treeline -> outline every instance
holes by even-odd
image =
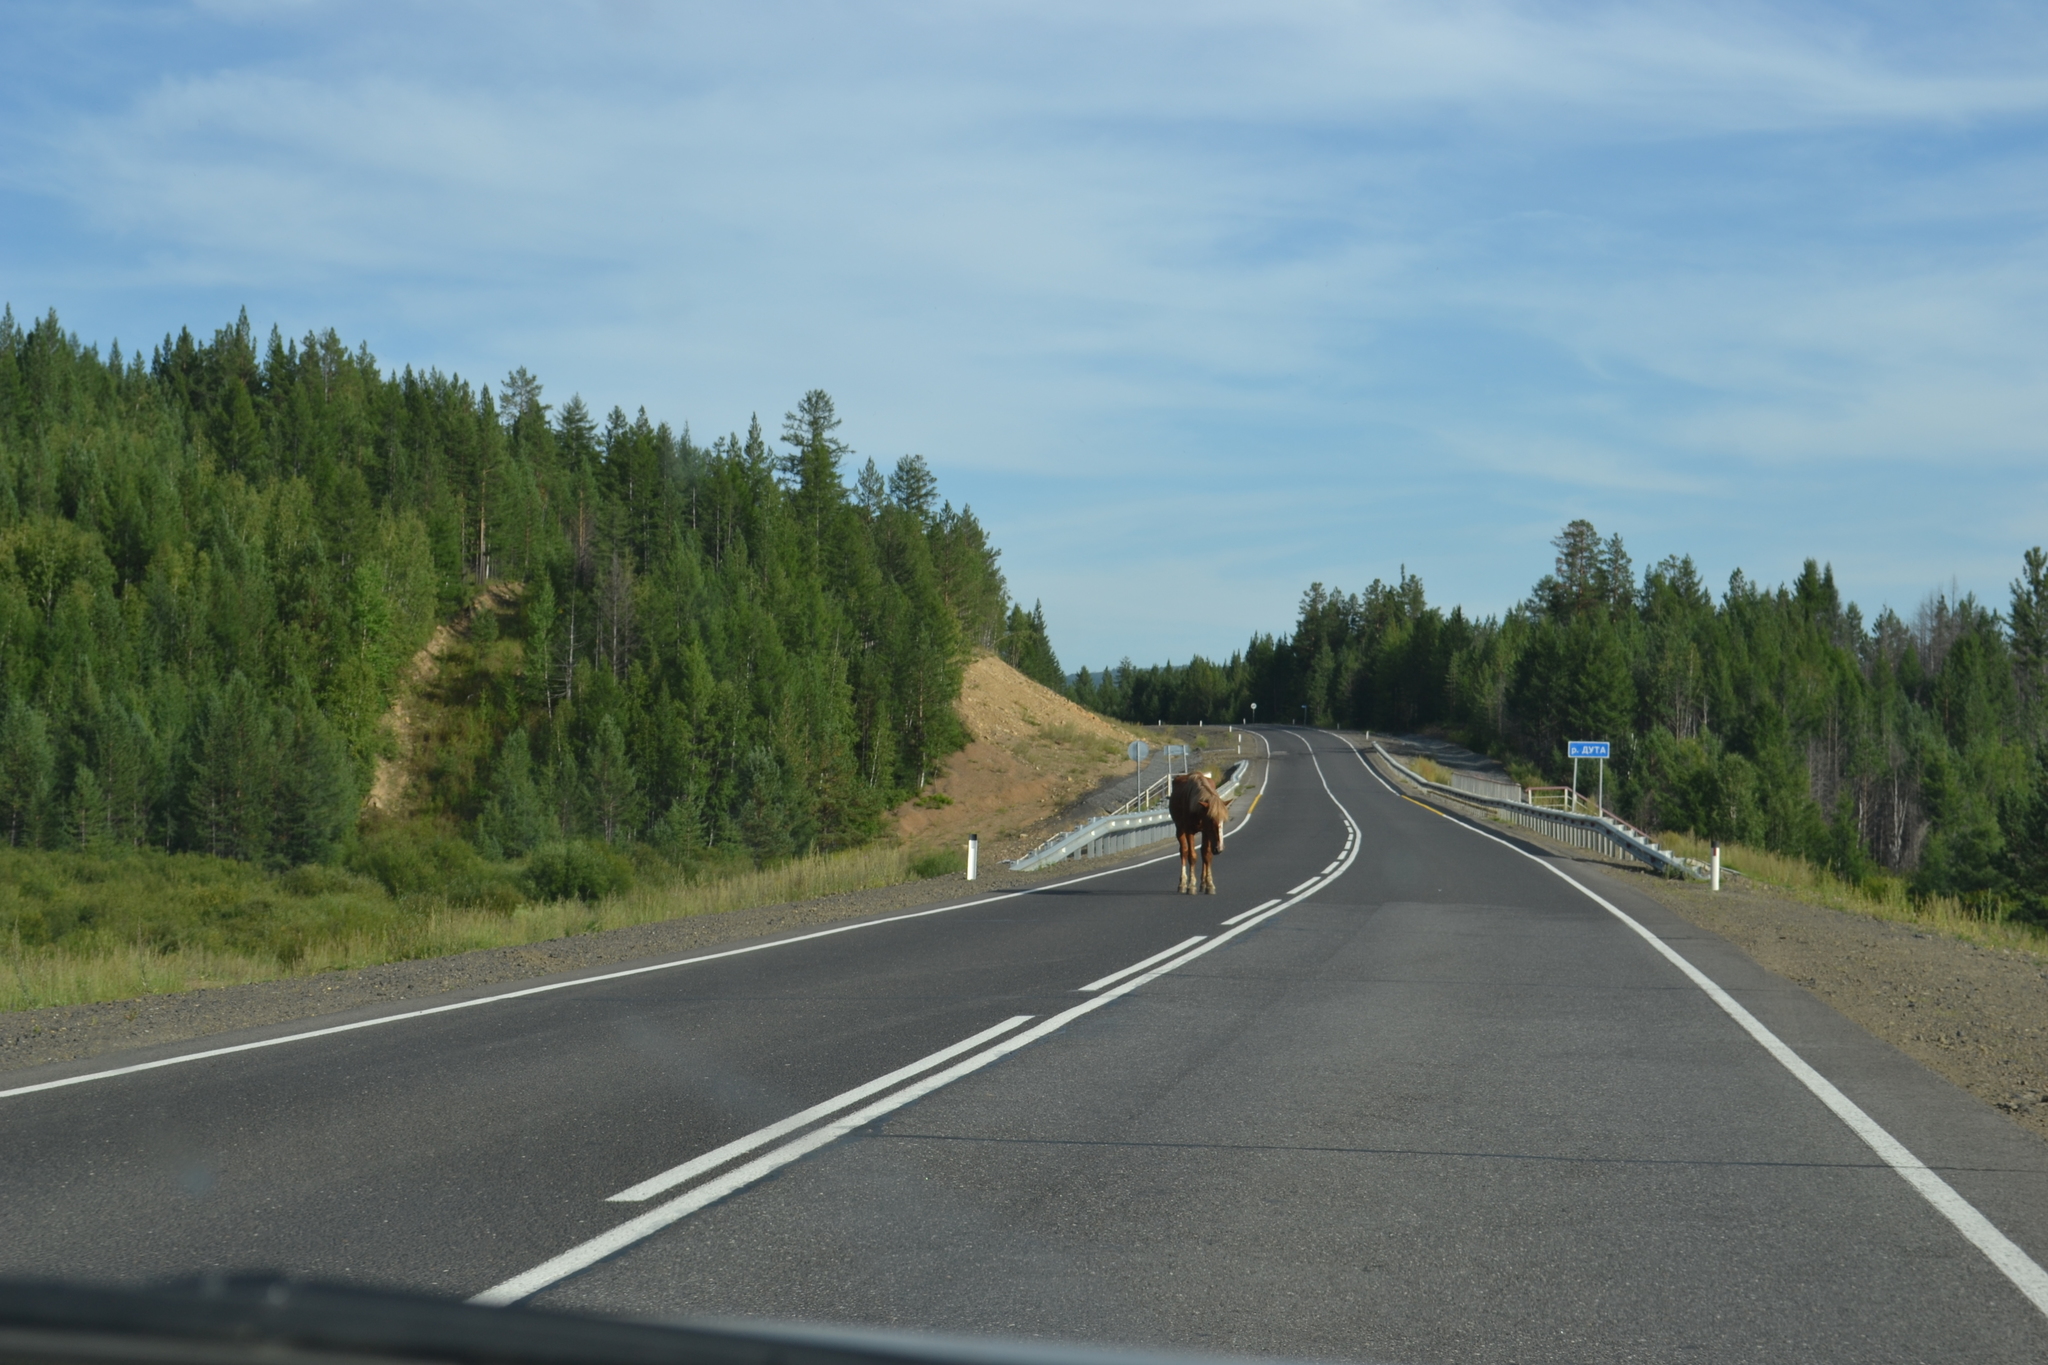
[[[370,352],[327,333],[258,344],[246,317],[202,343],[183,331],[145,356],[83,345],[50,315],[26,329],[0,317],[0,833],[14,846],[188,850],[283,865],[336,859],[353,840],[401,673],[440,621],[462,622],[485,587],[510,601],[511,672],[472,700],[464,755],[425,786],[426,818],[497,855],[516,856],[554,839],[656,844],[677,861],[715,850],[760,860],[863,842],[963,739],[952,705],[971,649],[1010,647],[1010,605],[995,551],[971,511],[943,502],[925,461],[907,456],[887,475],[869,459],[847,486],[832,399],[806,393],[772,446],[759,425],[704,446],[645,415],[593,417],[579,397],[553,408],[523,368],[494,392],[433,370],[385,373]],[[476,612],[476,632],[497,634],[498,614]]]
[[[1610,807],[1645,828],[1683,830],[1809,856],[1855,878],[1881,870],[1908,876],[1918,891],[1977,898],[2048,920],[2048,788],[2042,759],[2048,720],[2048,556],[2028,551],[2003,614],[1969,597],[1932,596],[1909,621],[1887,608],[1868,621],[1840,596],[1830,569],[1808,560],[1794,584],[1767,589],[1737,572],[1717,601],[1688,557],[1667,557],[1637,576],[1622,540],[1575,520],[1556,538],[1557,562],[1516,610],[1481,621],[1428,604],[1420,578],[1406,573],[1354,595],[1311,586],[1291,636],[1259,635],[1228,661],[1082,672],[1073,685],[1078,701],[1131,720],[1181,722],[1259,719],[1406,731],[1439,726],[1538,780],[1568,779],[1567,739],[1609,739],[1615,748],[1606,779]]]

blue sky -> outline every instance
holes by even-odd
[[[919,452],[990,527],[1016,595],[1042,600],[1067,665],[1229,654],[1255,629],[1286,630],[1303,587],[1420,573],[1434,600],[1497,613],[1525,594],[1572,516],[1623,534],[1638,564],[1689,551],[1717,584],[1736,568],[1775,584],[1818,556],[1867,611],[1954,584],[2001,604],[2024,548],[2048,539],[2048,11],[2025,5],[1144,4],[351,5],[271,3],[0,5],[0,293],[22,317],[52,308],[85,339],[148,345],[183,324],[210,331],[246,306],[258,327],[337,328],[382,358],[493,381],[526,364],[556,401],[577,393],[711,435],[779,417],[810,386],[832,392],[860,457]]]

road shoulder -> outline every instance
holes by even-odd
[[[974,884],[957,874],[809,900],[648,923],[513,947],[118,1001],[0,1013],[0,1073],[19,1083],[23,1072],[87,1060],[140,1061],[200,1039],[215,1043],[244,1041],[287,1030],[288,1025],[335,1023],[474,997],[504,986],[523,986],[709,950],[798,935],[841,922],[894,915],[1057,882],[1164,856],[1172,846],[1162,843],[1024,874],[986,865]]]

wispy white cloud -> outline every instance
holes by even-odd
[[[1936,481],[2010,479],[2045,431],[2048,22],[2007,6],[1924,15],[1820,6],[1306,3],[1169,5],[337,6],[44,10],[37,41],[104,66],[0,57],[19,118],[0,154],[0,193],[13,208],[0,266],[13,300],[137,335],[251,313],[368,336],[384,356],[488,377],[527,363],[551,385],[722,431],[818,382],[837,393],[865,452],[924,451],[991,522],[1019,593],[1042,596],[1079,657],[1226,650],[1315,576],[1358,583],[1407,563],[1478,605],[1504,606],[1542,566],[1545,518],[1582,514],[1653,537],[1686,532],[1753,563],[1853,544],[1860,526],[1952,514],[1930,553],[2002,563],[2023,526],[1949,512]],[[1120,529],[1131,506],[1166,526],[1210,524],[1225,505],[1287,525],[1260,549],[1194,558],[1218,609],[1179,623],[1088,584],[1108,571],[1165,591],[1178,580]],[[1815,505],[1813,478],[1854,484],[1837,504]],[[1872,555],[1872,597],[1903,583]],[[1308,509],[1260,488],[1311,489]]]

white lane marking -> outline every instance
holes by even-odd
[[[471,1298],[469,1303],[502,1307],[528,1297],[623,1250],[707,1206],[740,1191],[774,1171],[853,1132],[873,1121],[1023,1048],[1088,1013],[1126,995],[1233,940],[1307,897],[1298,893],[1256,916],[1160,965],[1108,989],[935,1075],[926,1077],[854,1113],[827,1124],[609,1230]],[[1346,808],[1335,797],[1317,763],[1317,769],[1327,793],[1351,829],[1356,827]]]
[[[1137,973],[1202,941],[1204,936],[1196,935],[1177,945],[1147,958],[1142,961],[1107,975],[1079,988],[1080,992],[1093,992],[1113,984],[1125,977]]]
[[[1028,1022],[1033,1016],[1021,1014],[901,1068],[728,1143],[609,1197],[609,1202],[640,1202],[657,1195],[802,1127],[847,1108],[910,1077],[929,1070]]]
[[[1148,867],[1178,857],[1176,853],[1039,886],[879,919],[866,920],[749,946],[527,988],[240,1044],[210,1049],[28,1085],[0,1090],[2,1099],[334,1035],[516,999],[682,967],[811,940],[868,927],[910,920],[1076,885],[1086,881]],[[1239,835],[1248,826],[1252,813],[1249,809],[1232,832]],[[1259,735],[1269,763],[1268,786],[1270,782],[1271,743]]]
[[[1327,876],[1338,866],[1338,861],[1334,861],[1329,865],[1318,875]]]
[[[882,918],[858,921],[777,940],[495,994],[229,1046],[214,1048],[33,1084],[0,1090],[2,1099],[319,1038],[559,991],[674,969],[808,941],[852,931],[926,917],[1076,885],[1091,880],[1144,868],[1176,858],[1178,852],[1061,881]],[[1235,832],[1241,834],[1250,817],[1249,812]]]
[[[1232,925],[1278,903],[1278,899],[1272,899],[1229,918],[1221,923],[1226,926]]]
[[[1506,840],[1440,812],[1433,812],[1473,833],[1496,842],[1559,877],[1612,915],[1676,967],[1832,1112],[2002,1272],[2039,1311],[2048,1315],[2048,1271],[1986,1218],[1946,1182],[1707,975],[1635,919],[1560,868]],[[1352,749],[1368,772],[1394,795],[1402,795],[1368,763],[1354,744]]]
[[[1318,876],[1302,883],[1285,894],[1290,895],[1294,895],[1315,884],[1319,881],[1322,874],[1318,874]]]

